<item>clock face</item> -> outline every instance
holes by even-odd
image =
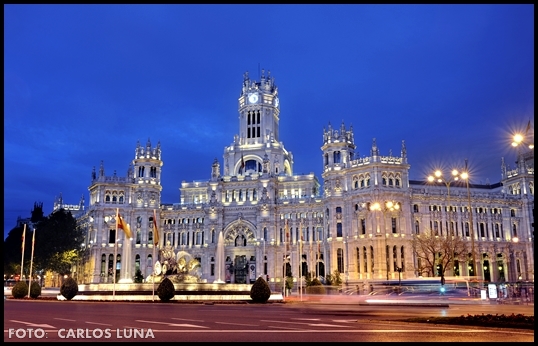
[[[279,101],[278,97],[276,97],[274,103],[276,108],[277,107],[279,106]]]
[[[250,103],[256,103],[258,100],[258,94],[256,93],[251,93],[250,95],[249,93],[248,99]]]

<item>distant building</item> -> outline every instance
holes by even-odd
[[[238,133],[224,150],[222,162],[216,159],[208,169],[211,179],[181,183],[179,202],[168,205],[161,202],[161,174],[163,165],[160,143],[153,147],[149,139],[145,145],[138,143],[126,176],[106,176],[103,161],[98,172],[93,169],[89,191],[89,205],[78,217],[79,226],[86,230],[84,283],[111,282],[115,261],[120,278],[130,279],[139,268],[145,278],[152,273],[158,251],[154,251],[154,210],[160,235],[159,249],[169,244],[176,253],[184,251],[198,259],[202,267],[202,278],[208,282],[215,282],[217,240],[223,231],[225,246],[226,283],[252,283],[259,275],[267,275],[271,282],[281,282],[286,266],[295,278],[308,272],[323,276],[339,271],[345,283],[358,284],[373,280],[399,279],[397,268],[402,268],[402,279],[428,275],[417,270],[420,266],[410,244],[412,236],[431,228],[440,235],[451,233],[470,242],[472,233],[477,251],[477,273],[469,272],[469,262],[457,262],[446,276],[478,276],[488,281],[534,280],[533,216],[534,212],[534,153],[520,153],[516,168],[510,169],[503,160],[501,182],[486,185],[456,182],[449,185],[409,180],[410,165],[404,140],[398,154],[382,153],[374,138],[369,155],[360,157],[355,150],[355,139],[352,127],[327,127],[323,132],[320,161],[323,166],[323,185],[313,173],[297,175],[293,171],[294,157],[281,141],[279,128],[280,110],[277,87],[271,74],[262,74],[259,82],[250,79],[246,72],[238,101],[239,121]],[[130,224],[133,240],[126,240],[124,231],[119,230],[117,258],[114,262],[117,211]],[[314,147],[312,155],[319,155]]]
[[[44,218],[43,206],[43,202],[39,203],[35,202],[34,204],[34,208],[30,211],[31,215],[30,218],[23,218],[20,216],[17,217],[16,228],[20,227],[24,227],[24,223],[25,224],[27,225],[27,229],[32,229],[33,230],[38,222],[42,221],[45,217]]]
[[[63,200],[62,193],[60,193],[60,195],[56,198],[55,199],[52,213],[56,213],[55,212],[61,209],[71,212],[72,216],[76,218],[77,218],[83,215],[84,211],[84,196],[82,196],[80,200],[78,205],[70,204],[65,204]]]

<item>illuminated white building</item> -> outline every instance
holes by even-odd
[[[186,251],[201,262],[204,281],[215,281],[217,239],[221,231],[225,238],[226,282],[251,283],[260,275],[268,275],[270,282],[280,282],[286,263],[294,278],[309,271],[324,276],[338,270],[347,284],[357,284],[373,280],[398,279],[397,267],[402,268],[402,279],[421,276],[410,242],[413,235],[432,228],[442,236],[449,230],[470,242],[474,233],[478,276],[488,281],[534,280],[533,216],[534,212],[534,174],[533,149],[527,158],[521,153],[516,169],[509,169],[503,162],[501,182],[484,185],[455,182],[450,185],[409,180],[410,165],[404,140],[399,155],[383,154],[373,138],[369,157],[356,157],[353,129],[341,124],[340,128],[327,127],[323,132],[322,159],[323,163],[322,184],[314,174],[296,175],[293,170],[294,156],[284,146],[279,133],[280,109],[277,88],[272,77],[262,72],[259,82],[251,80],[246,72],[238,102],[239,132],[224,150],[222,161],[215,159],[211,167],[211,179],[181,183],[179,202],[171,204],[161,203],[161,171],[163,167],[160,144],[137,145],[127,176],[106,176],[103,162],[98,172],[93,171],[89,193],[89,204],[79,222],[88,234],[83,246],[86,250],[85,282],[112,282],[116,208],[131,226],[133,240],[126,240],[120,230],[118,258],[121,279],[132,277],[138,267],[145,278],[152,273],[155,253],[153,246],[153,215],[156,210],[161,249],[168,243],[177,251]],[[469,276],[469,263],[457,263],[446,275]]]

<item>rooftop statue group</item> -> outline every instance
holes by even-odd
[[[163,249],[159,250],[159,260],[155,262],[154,269],[154,273],[149,276],[146,280],[146,282],[153,282],[157,283],[162,281],[166,277],[174,283],[196,283],[200,282],[202,274],[201,271],[201,266],[198,260],[192,257],[191,255],[184,251],[179,251],[176,255],[170,241],[167,241],[166,245]]]

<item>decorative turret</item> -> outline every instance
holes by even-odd
[[[405,143],[405,140],[402,140],[401,156],[403,161],[403,163],[407,163],[407,151]]]
[[[327,130],[324,127],[323,141],[323,145],[321,148],[323,152],[324,162],[324,168],[336,166],[344,167],[355,158],[355,148],[353,130],[351,125],[349,130],[346,129],[343,121],[339,131],[332,128],[331,124],[329,122]]]
[[[220,165],[216,157],[212,165],[212,174],[211,176],[212,180],[216,180],[216,179],[220,178]]]
[[[376,142],[376,138],[373,138],[371,151],[370,152],[371,156],[379,156],[379,148],[377,146]]]

